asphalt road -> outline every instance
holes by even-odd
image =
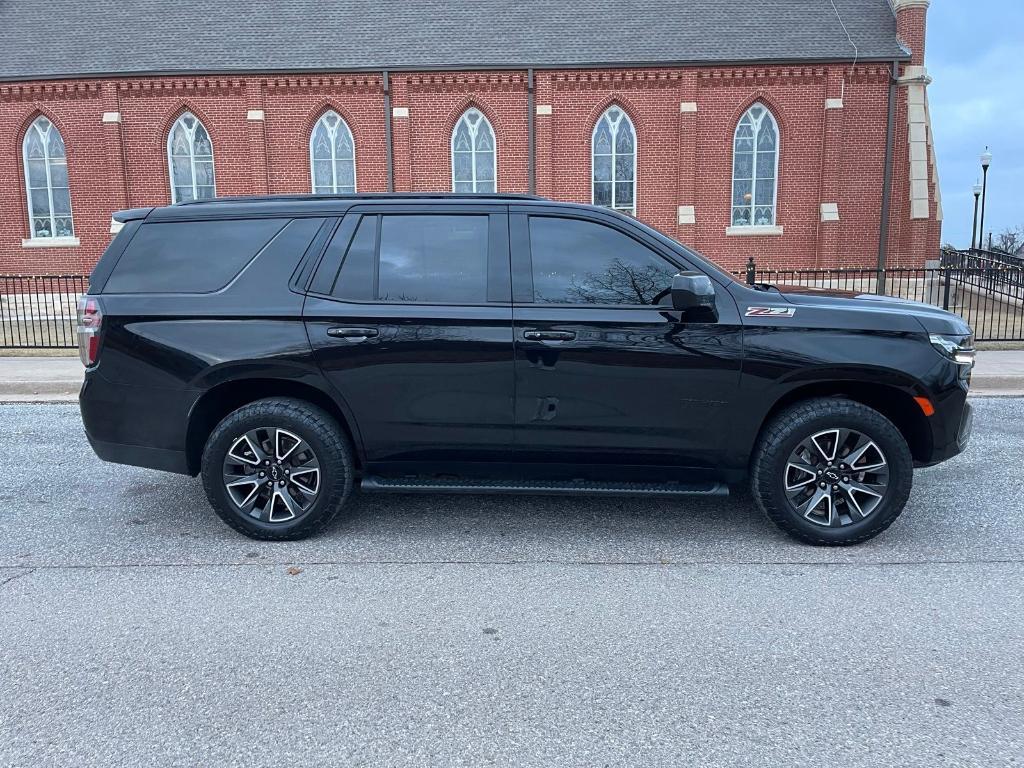
[[[883,537],[855,549],[825,550],[796,545],[763,521],[747,498],[688,501],[554,498],[358,496],[351,515],[316,540],[283,544],[256,543],[237,535],[212,516],[197,480],[102,463],[88,450],[74,405],[0,406],[0,765],[378,765],[679,766],[683,765],[1004,766],[1024,761],[1024,399],[977,400],[976,435],[968,453],[941,467],[919,471],[907,512]]]

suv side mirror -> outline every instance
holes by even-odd
[[[689,271],[677,274],[673,277],[671,289],[672,305],[675,310],[698,314],[715,313],[715,291],[712,281],[708,276],[698,272]]]

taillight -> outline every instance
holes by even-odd
[[[79,298],[77,310],[78,323],[77,332],[81,362],[88,368],[97,364],[102,322],[102,312],[98,298],[86,295]]]

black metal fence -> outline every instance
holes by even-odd
[[[75,330],[78,298],[88,290],[88,277],[80,275],[48,275],[42,276],[0,275],[0,348],[73,348],[77,346]]]
[[[746,282],[797,286],[883,295],[925,302],[959,314],[970,324],[978,341],[1024,341],[1024,260],[995,252],[946,250],[934,264],[924,268],[895,267],[886,269],[862,268],[783,270],[759,269],[751,258],[745,272]]]

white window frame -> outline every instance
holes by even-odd
[[[196,182],[195,133],[197,127],[202,126],[210,142],[210,161],[213,178],[213,197],[217,197],[215,154],[211,135],[208,129],[194,113],[186,111],[181,114],[171,126],[167,136],[167,157],[171,198],[172,203],[178,203],[175,180],[172,147],[172,139],[176,129],[180,123],[188,135],[189,143],[189,154],[191,173],[191,183],[193,195],[193,200],[198,200],[198,186]],[[195,122],[191,130],[182,122],[188,117],[192,117]]]
[[[51,131],[56,132],[64,148],[64,165],[69,168],[66,145],[60,132],[49,117],[40,114],[31,123],[25,133],[22,143],[22,154],[30,237],[28,242],[34,241],[55,242],[62,244],[79,244],[74,235],[74,222],[70,191],[70,172],[68,182],[68,216],[58,216],[54,213],[53,188],[51,169],[51,163],[55,161],[50,157],[49,140]],[[39,135],[43,149],[43,158],[45,170],[51,235],[37,235],[34,219],[41,217],[34,214],[28,152],[29,139],[33,131]],[[71,235],[56,236],[56,218],[69,218],[71,223]],[[38,125],[43,119],[50,124],[45,133],[38,129]]]
[[[781,142],[781,132],[778,122],[767,105],[759,101],[750,105],[738,119],[734,131],[732,149],[732,181],[730,193],[729,220],[729,229],[746,228],[775,228],[777,223],[779,202],[778,198],[779,166]],[[736,158],[736,140],[742,120],[757,106],[764,110],[762,117],[756,120],[751,116],[754,122],[753,149],[751,187],[750,224],[733,224],[734,209],[740,206],[735,206]],[[754,213],[757,207],[757,184],[758,140],[761,126],[766,118],[770,119],[775,131],[776,139],[775,143],[772,215],[771,223],[766,224],[755,224]]]
[[[635,217],[638,209],[637,186],[639,158],[639,138],[635,125],[625,110],[617,104],[613,104],[604,111],[595,123],[591,135],[591,203],[597,206],[595,192],[595,139],[599,126],[607,117],[611,128],[612,170],[612,194],[610,210],[626,213]],[[629,209],[616,206],[617,190],[616,184],[621,182],[616,181],[618,151],[616,145],[616,140],[619,126],[624,120],[632,130],[633,138],[633,153],[632,205]],[[613,124],[607,114],[614,109],[619,111],[619,117]]]
[[[476,139],[480,124],[486,124],[492,134],[493,148],[493,157],[492,166],[494,193],[498,193],[498,159],[497,138],[495,130],[485,114],[479,108],[471,107],[465,110],[453,127],[450,138],[451,188],[454,193],[456,184],[455,171],[455,138],[460,125],[465,121],[469,132],[472,146],[471,154],[472,186],[471,194],[477,194],[477,156]],[[468,116],[474,112],[478,114],[480,118],[475,125],[468,121]],[[458,183],[466,183],[464,180]],[[490,180],[481,180],[485,182]]]
[[[309,137],[309,146],[311,181],[311,191],[315,193],[317,187],[315,173],[315,162],[313,142],[313,138],[319,125],[329,116],[333,115],[337,120],[333,129],[325,123],[331,142],[331,169],[332,175],[331,194],[348,194],[338,192],[337,173],[336,164],[338,159],[336,155],[335,140],[338,128],[343,126],[348,135],[352,148],[353,178],[352,191],[353,195],[358,189],[358,182],[356,156],[356,146],[353,134],[350,127],[341,115],[334,110],[328,109],[320,116],[314,124]]]

